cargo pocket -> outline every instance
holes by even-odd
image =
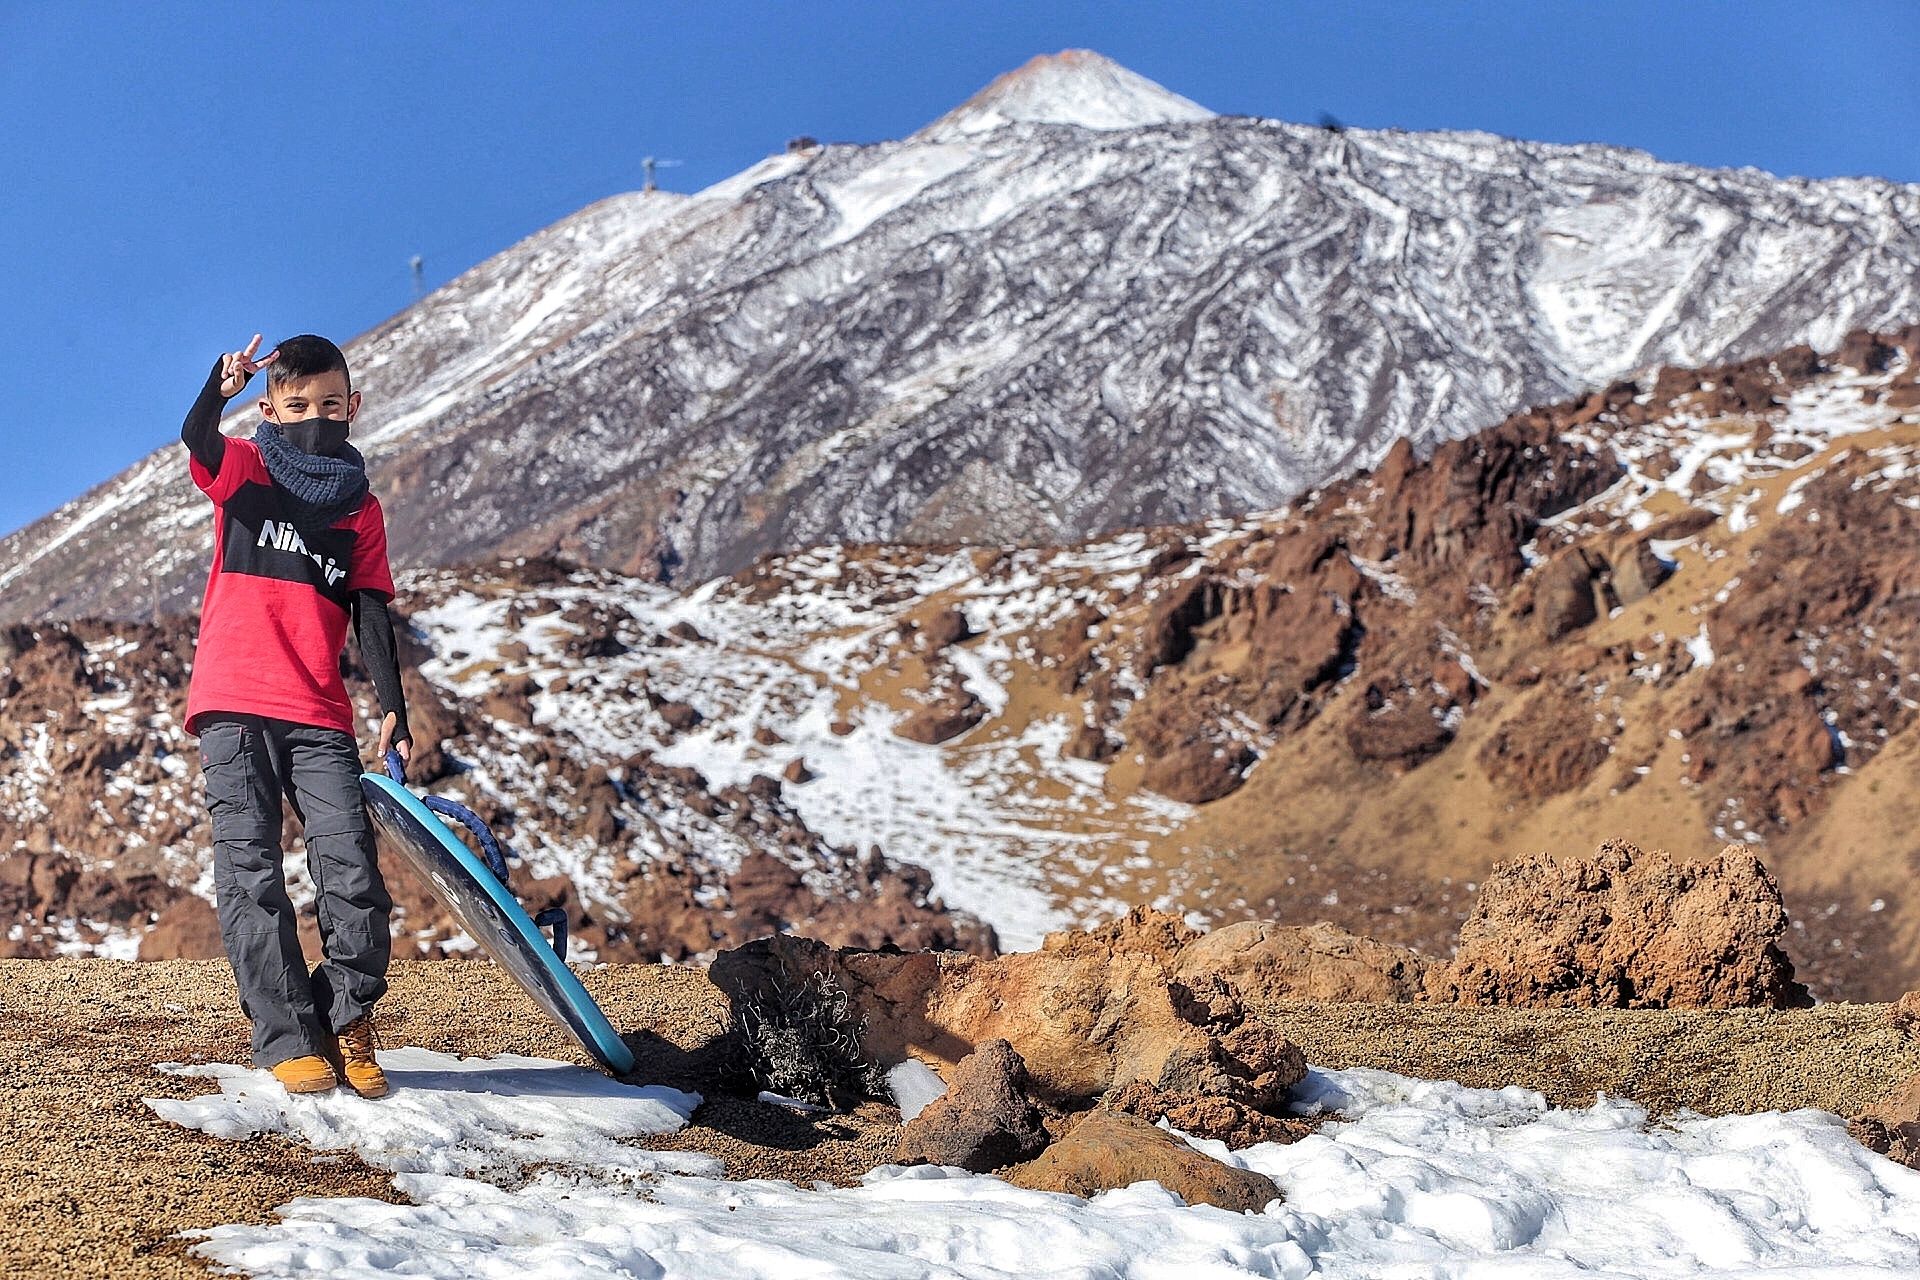
[[[251,767],[246,753],[248,726],[241,722],[221,720],[206,725],[199,736],[199,750],[207,807],[218,828],[224,819],[237,816],[247,809],[251,791]]]

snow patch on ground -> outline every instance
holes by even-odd
[[[1707,624],[1703,622],[1696,635],[1683,642],[1692,657],[1695,670],[1702,670],[1712,665],[1715,656],[1708,631]]]
[[[650,1172],[668,1168],[691,1172],[718,1172],[718,1162],[705,1157],[651,1152],[623,1143],[620,1139],[678,1131],[701,1103],[701,1096],[659,1086],[636,1089],[593,1070],[553,1060],[508,1054],[492,1058],[464,1058],[419,1048],[394,1048],[376,1054],[392,1088],[386,1099],[366,1100],[343,1088],[320,1094],[290,1095],[268,1070],[217,1063],[159,1065],[166,1074],[215,1080],[221,1092],[192,1100],[148,1098],[143,1101],[163,1119],[225,1139],[241,1140],[268,1133],[284,1134],[322,1151],[352,1150],[369,1163],[402,1174],[502,1177],[535,1165],[560,1164],[601,1174]]]
[[[1286,1196],[1255,1215],[1190,1205],[1152,1182],[1077,1200],[951,1169],[883,1167],[844,1189],[655,1172],[660,1158],[619,1146],[608,1095],[646,1093],[603,1082],[599,1093],[573,1085],[499,1101],[474,1086],[535,1059],[497,1059],[468,1071],[425,1069],[387,1102],[328,1104],[256,1084],[240,1111],[227,1088],[241,1068],[193,1068],[222,1080],[223,1095],[170,1108],[204,1107],[196,1127],[234,1138],[261,1132],[312,1133],[402,1171],[394,1183],[414,1204],[304,1197],[280,1208],[278,1222],[197,1231],[196,1254],[253,1276],[436,1277],[563,1275],[570,1277],[1010,1277],[1461,1277],[1872,1276],[1908,1276],[1920,1251],[1920,1176],[1855,1144],[1838,1117],[1813,1111],[1705,1118],[1683,1114],[1656,1126],[1640,1106],[1603,1097],[1590,1108],[1556,1110],[1530,1089],[1479,1090],[1365,1069],[1311,1072],[1300,1092],[1304,1110],[1336,1110],[1344,1117],[1298,1143],[1228,1151],[1217,1143],[1188,1139],[1213,1157],[1272,1176]],[[502,1121],[542,1152],[567,1152],[512,1186],[422,1168],[497,1168]],[[434,1116],[439,1132],[414,1130],[408,1155],[395,1163],[396,1134],[413,1128],[394,1103],[442,1088],[448,1093],[418,1114]],[[660,1118],[641,1113],[630,1133]]]

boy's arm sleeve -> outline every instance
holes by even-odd
[[[385,600],[391,600],[395,593],[388,556],[387,537],[383,509],[376,497],[369,495],[354,522],[356,535],[350,562],[347,589],[352,592],[369,590],[379,593]]]
[[[183,422],[181,437],[194,461],[210,480],[218,475],[224,457],[226,440],[219,428],[219,420],[228,402],[220,392],[221,376],[221,361],[216,361],[207,381]]]
[[[392,712],[397,719],[392,743],[411,740],[392,624],[385,597],[378,590],[362,588],[354,593],[352,604],[356,634],[363,662],[373,682],[383,715]]]

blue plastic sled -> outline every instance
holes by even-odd
[[[434,800],[434,804],[472,826],[498,872],[467,848],[421,799],[390,777],[368,772],[360,780],[369,811],[378,829],[437,893],[467,931],[555,1021],[565,1027],[597,1062],[616,1075],[631,1072],[636,1064],[631,1053],[565,960],[565,914],[556,912],[554,944],[550,945],[505,883],[505,860],[479,820],[450,802]]]

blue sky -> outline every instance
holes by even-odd
[[[275,338],[309,329],[347,340],[410,303],[409,258],[421,254],[432,287],[596,198],[639,187],[646,154],[683,162],[660,172],[662,187],[692,191],[740,170],[803,132],[831,141],[875,141],[905,135],[1036,53],[1090,47],[1216,111],[1314,121],[1326,112],[1354,126],[1482,129],[1546,141],[1600,141],[1641,147],[1665,159],[1815,177],[1861,173],[1920,183],[1920,5],[1916,0],[1560,3],[1555,0],[1319,3],[831,3],[170,5],[0,2],[0,434],[0,533],[28,522],[170,440],[214,356],[260,330]]]

